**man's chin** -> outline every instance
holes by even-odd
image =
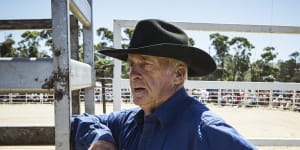
[[[145,105],[146,100],[145,100],[142,98],[133,98],[133,102],[135,105],[142,106],[144,103]]]

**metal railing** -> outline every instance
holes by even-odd
[[[95,83],[94,60],[93,27],[93,18],[92,14],[93,10],[92,0],[51,0],[51,19],[0,20],[0,30],[31,29],[52,29],[53,51],[53,57],[48,59],[24,58],[0,58],[0,70],[6,70],[1,72],[0,85],[0,92],[9,91],[16,92],[20,91],[27,92],[40,92],[49,90],[55,92],[55,98],[54,102],[55,110],[55,121],[54,132],[55,138],[44,135],[51,143],[55,143],[56,150],[66,150],[71,149],[70,140],[70,136],[71,116],[75,109],[79,111],[79,103],[74,103],[79,101],[79,89],[85,88],[85,111],[89,113],[94,113],[94,92],[93,88]],[[79,55],[78,28],[79,27],[78,20],[83,25],[83,34],[82,38],[83,42],[84,63],[73,57]],[[18,140],[18,138],[23,139],[29,138],[27,134],[17,134],[19,137],[12,135],[12,139],[9,139],[10,134],[6,135],[0,134],[0,140],[13,141],[19,141],[19,144],[26,145],[31,144],[24,140]],[[45,133],[36,131],[38,132],[26,132],[34,136]],[[11,102],[18,101],[15,97],[11,97]],[[39,138],[32,138],[31,141],[39,141]],[[7,128],[4,129],[0,127],[1,131],[10,130]],[[25,100],[28,98],[25,94]],[[1,144],[6,141],[0,141]]]
[[[52,93],[0,93],[0,104],[38,104],[53,103],[54,101],[54,94]]]
[[[297,111],[300,111],[300,90],[256,90],[234,89],[219,89],[215,88],[211,89],[199,88],[186,88],[187,93],[191,96],[203,103],[214,103],[223,106],[251,107],[265,107],[281,109]],[[11,104],[35,104],[54,103],[54,93],[0,93],[0,103]],[[95,94],[94,96],[95,102],[101,102],[104,94],[106,101],[113,101],[112,87],[105,87],[105,92],[102,91],[101,87],[97,87],[95,90]],[[128,88],[121,88],[121,102],[131,102],[133,101],[129,86]],[[84,101],[84,91],[80,91],[80,101]]]

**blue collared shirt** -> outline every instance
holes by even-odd
[[[119,150],[203,150],[250,150],[257,149],[243,137],[232,127],[219,117],[212,112],[204,105],[191,97],[186,93],[184,88],[182,88],[156,110],[153,114],[144,117],[144,113],[140,108],[112,113],[108,115],[93,115],[85,114],[72,117],[72,133],[71,137],[73,145],[76,149],[87,149],[94,141],[103,140],[115,143]]]

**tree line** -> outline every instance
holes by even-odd
[[[217,64],[217,70],[212,74],[202,77],[192,77],[189,79],[196,80],[230,81],[272,82],[276,81],[281,82],[300,82],[300,52],[296,50],[290,54],[288,60],[281,60],[275,63],[275,60],[278,54],[276,51],[275,47],[269,46],[265,47],[259,59],[253,62],[249,61],[255,47],[247,38],[241,37],[237,37],[229,38],[228,36],[217,33],[209,34],[209,38],[211,43],[211,50],[215,51],[215,55],[213,57]],[[17,42],[14,40],[12,34],[6,36],[3,42],[0,42],[0,57],[52,57],[50,52],[53,51],[52,36],[51,30],[44,30],[40,31],[26,31],[21,34],[21,40]],[[95,30],[100,39],[100,41],[94,45],[94,55],[96,75],[97,78],[104,77],[113,77],[113,63],[112,59],[106,57],[98,52],[99,50],[113,47],[113,32],[107,28],[102,27]],[[126,49],[132,36],[133,30],[132,28],[123,29],[122,40],[122,48]],[[122,78],[128,78],[128,73],[129,69],[126,62],[122,62]],[[82,45],[79,45],[79,55],[80,61],[83,61],[83,52]],[[193,39],[189,38],[189,42],[191,46],[196,45]]]

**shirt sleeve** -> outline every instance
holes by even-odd
[[[72,117],[71,122],[72,122],[71,127],[71,139],[72,147],[77,150],[81,150],[88,149],[92,143],[101,140],[107,141],[115,144],[115,141],[111,131],[107,125],[109,121],[108,119],[108,115],[100,115],[96,116],[94,115],[90,115],[86,113],[85,113],[81,115],[76,115]]]
[[[256,150],[256,148],[242,136],[231,126],[219,117],[215,115],[208,111],[208,113],[203,114],[202,118],[203,122],[202,127],[203,133],[208,143],[208,147],[213,150],[225,149],[236,150]]]

